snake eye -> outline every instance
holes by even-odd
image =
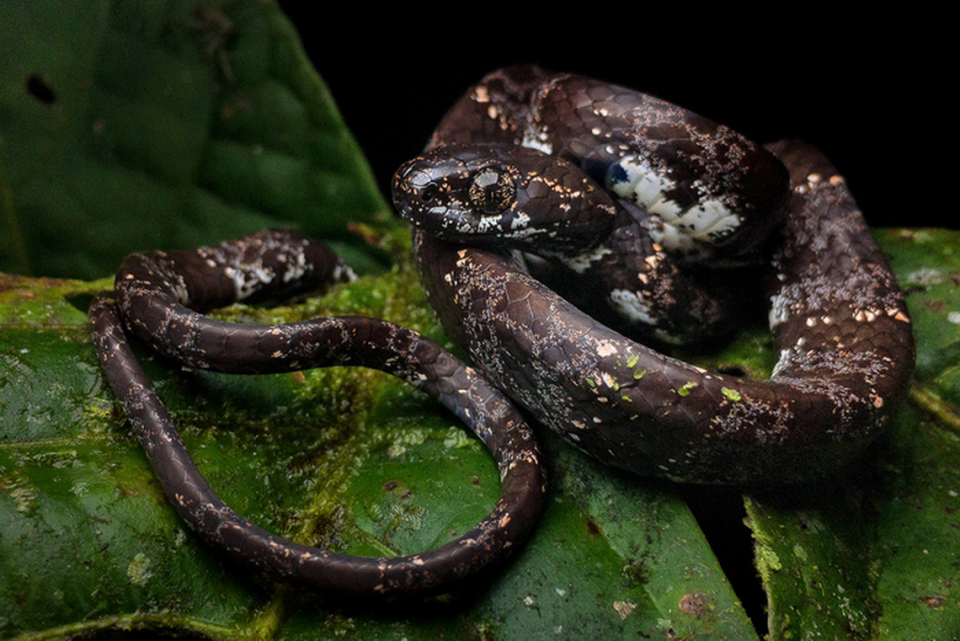
[[[422,203],[429,205],[438,199],[440,191],[438,185],[431,183],[420,190],[419,198]]]
[[[516,184],[509,171],[499,166],[488,166],[480,170],[474,175],[468,191],[468,196],[471,204],[475,209],[484,214],[495,214],[501,212],[512,204],[516,196]]]

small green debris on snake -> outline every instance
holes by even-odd
[[[698,385],[695,381],[690,381],[686,383],[681,387],[677,390],[677,394],[682,397],[685,397],[689,395],[690,391]]]
[[[722,394],[728,399],[735,402],[741,400],[741,396],[739,392],[735,390],[726,387],[722,387],[721,390]]]

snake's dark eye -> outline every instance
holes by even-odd
[[[440,192],[439,188],[436,184],[432,183],[420,190],[420,201],[424,204],[430,204],[437,200]]]
[[[516,185],[513,177],[505,168],[497,166],[491,166],[479,170],[473,177],[468,194],[471,205],[480,212],[486,214],[495,214],[501,212],[512,204],[516,196]]]

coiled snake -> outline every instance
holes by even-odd
[[[171,503],[199,536],[230,559],[274,578],[343,594],[392,595],[447,591],[476,574],[492,571],[534,528],[545,486],[537,446],[523,419],[497,387],[579,447],[610,464],[638,472],[694,482],[793,482],[837,468],[873,439],[912,369],[914,343],[902,295],[842,181],[826,160],[806,146],[780,142],[768,152],[714,123],[639,93],[580,77],[518,66],[493,73],[469,91],[438,127],[425,155],[404,165],[395,176],[394,199],[400,213],[414,222],[415,249],[427,295],[448,334],[467,351],[485,378],[424,337],[389,322],[360,317],[326,318],[275,326],[244,326],[213,321],[198,312],[238,300],[248,300],[349,278],[351,273],[329,250],[292,232],[268,231],[212,248],[130,255],[118,271],[114,293],[97,296],[90,309],[94,339],[103,368],[143,445]],[[458,540],[426,553],[394,558],[354,557],[297,544],[267,532],[234,513],[203,480],[126,341],[124,326],[150,347],[191,367],[238,373],[267,373],[339,364],[380,368],[429,392],[464,420],[494,453],[501,471],[502,497],[488,517]],[[737,266],[771,263],[771,321],[782,354],[772,381],[757,382],[712,373],[659,354],[605,327],[530,276],[520,264],[597,292],[631,324],[663,341],[699,340],[726,329],[736,297],[713,293],[695,260]],[[654,303],[673,302],[662,312]]]
[[[488,379],[569,441],[608,464],[639,473],[695,482],[778,483],[808,480],[838,468],[874,439],[911,373],[915,347],[903,295],[842,178],[818,151],[802,143],[782,140],[765,150],[719,124],[638,92],[575,75],[552,74],[535,67],[514,67],[489,74],[454,106],[437,129],[425,155],[406,164],[395,176],[394,199],[399,211],[416,225],[415,248],[424,286],[448,336],[463,347]],[[744,272],[760,272],[780,359],[769,382],[712,373],[661,354],[595,321],[526,273],[510,257],[509,249],[535,252],[567,270],[555,279],[597,292],[633,325],[662,340],[699,340],[726,327],[724,308],[742,304],[714,288],[726,282],[743,291]],[[490,156],[512,146],[550,152],[514,161]],[[689,264],[704,259],[711,265],[747,265],[719,278]],[[572,203],[590,200],[589,215],[604,232],[593,236]],[[597,204],[597,180],[621,197]],[[497,143],[489,152],[466,143],[478,140]],[[546,215],[539,202],[555,198],[559,204]],[[702,286],[691,293],[680,288],[682,280]],[[494,236],[507,250],[481,245]],[[570,233],[562,228],[566,217],[575,222]],[[663,313],[655,306],[662,301],[674,304]]]

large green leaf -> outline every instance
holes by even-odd
[[[187,1],[50,0],[0,3],[0,212],[0,271],[92,278],[112,272],[123,256],[133,250],[206,244],[271,226],[292,225],[324,238],[345,238],[343,219],[359,222],[389,221],[388,209],[329,95],[302,52],[295,30],[270,2],[195,3]]]
[[[537,534],[502,577],[473,589],[460,599],[415,612],[346,612],[320,595],[296,595],[232,571],[193,539],[168,506],[97,367],[85,316],[67,301],[83,301],[105,283],[35,281],[11,277],[0,297],[0,481],[5,491],[0,496],[0,631],[7,634],[45,630],[54,635],[120,625],[182,628],[224,639],[252,627],[268,638],[314,638],[310,630],[324,629],[329,636],[353,630],[360,638],[432,638],[438,634],[525,638],[565,630],[569,635],[643,633],[669,629],[685,636],[714,631],[726,638],[752,637],[751,627],[702,534],[676,489],[645,485],[593,463],[563,444],[550,439],[552,499]],[[190,372],[145,358],[147,368],[208,479],[236,509],[262,525],[304,541],[361,554],[407,553],[437,545],[470,527],[492,506],[498,493],[496,468],[483,447],[424,395],[381,373],[344,369],[252,378]],[[416,281],[405,242],[396,242],[398,266],[388,274],[369,278],[297,307],[269,310],[230,308],[221,317],[248,322],[290,320],[327,313],[384,316],[440,337]]]
[[[770,626],[773,638],[795,638],[813,633],[836,639],[951,639],[960,637],[960,600],[957,589],[960,574],[960,418],[957,407],[960,330],[954,310],[960,303],[954,282],[960,268],[957,252],[960,238],[956,232],[941,230],[887,230],[877,234],[907,294],[918,343],[917,372],[908,400],[887,434],[859,466],[854,466],[829,487],[810,488],[789,497],[756,495],[746,499],[749,522],[756,539],[757,563],[769,596]]]
[[[689,508],[706,491],[643,480],[603,468],[544,433],[550,468],[550,499],[537,532],[501,575],[456,597],[400,608],[372,608],[268,584],[225,565],[188,532],[167,503],[96,364],[84,309],[91,295],[110,283],[0,276],[0,638],[53,638],[147,630],[207,638],[671,638],[755,639],[759,636],[730,583],[752,601],[749,581],[758,571],[768,595],[772,638],[953,638],[960,635],[957,446],[959,348],[956,233],[919,231],[880,234],[909,295],[920,347],[916,381],[900,416],[882,441],[833,484],[789,491],[709,494],[745,506],[748,529],[720,511],[698,508],[706,536]],[[350,313],[389,318],[442,340],[417,284],[406,234],[393,223],[363,161],[285,19],[270,2],[236,0],[197,7],[187,2],[85,2],[0,3],[0,260],[7,271],[103,277],[131,250],[218,241],[281,222],[336,240],[355,262],[393,267],[317,299],[274,310],[235,307],[220,313],[229,320],[261,322]],[[470,527],[492,506],[498,493],[495,465],[480,445],[427,397],[380,373],[343,369],[251,378],[190,372],[142,353],[144,364],[209,481],[233,507],[264,527],[299,540],[357,554],[407,553],[438,545]],[[710,364],[742,362],[754,376],[770,366],[769,341],[763,332],[747,332]],[[756,560],[727,553],[722,530],[756,539]],[[348,234],[348,223],[364,223],[362,237]]]
[[[551,499],[536,535],[500,577],[453,600],[410,611],[356,611],[319,595],[296,594],[236,573],[195,541],[167,505],[96,366],[84,313],[72,306],[106,284],[6,277],[0,287],[0,630],[5,637],[32,631],[53,637],[101,628],[173,628],[221,639],[252,631],[264,638],[327,638],[350,632],[358,638],[434,638],[440,635],[515,638],[568,635],[674,634],[676,638],[755,638],[725,575],[750,559],[724,558],[722,570],[677,488],[606,470],[554,438],[546,438],[551,470]],[[497,493],[495,469],[488,455],[426,397],[379,373],[344,369],[252,378],[188,372],[145,357],[146,365],[208,478],[236,508],[264,526],[302,540],[357,553],[401,553],[431,547],[470,526],[493,504]],[[751,494],[745,501],[757,544],[756,562],[769,595],[772,638],[797,638],[816,631],[828,638],[905,638],[921,627],[933,638],[952,638],[960,628],[957,600],[957,416],[948,398],[957,392],[944,354],[957,335],[949,312],[959,301],[948,276],[960,267],[950,253],[960,240],[954,232],[919,231],[882,235],[910,295],[920,346],[921,373],[898,419],[878,446],[830,486]],[[222,317],[246,322],[288,320],[328,313],[383,315],[438,337],[399,236],[396,269],[294,307],[271,310],[231,308]],[[734,353],[753,350],[764,341],[746,336]]]

